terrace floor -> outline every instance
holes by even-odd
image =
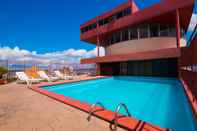
[[[14,82],[6,85],[0,85],[0,131],[106,131],[110,130],[108,123],[104,121],[94,117],[89,123],[86,119],[88,114],[69,106],[59,102],[46,96],[33,91],[34,90],[28,89],[24,84],[18,84]],[[123,130],[122,128],[117,131]]]

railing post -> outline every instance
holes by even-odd
[[[100,42],[99,35],[97,35],[97,57],[100,57]]]

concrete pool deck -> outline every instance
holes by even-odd
[[[61,103],[46,96],[33,91],[29,89],[23,84],[16,84],[16,82],[5,85],[0,85],[0,131],[109,131],[109,123],[95,117],[94,116],[89,123],[86,119],[87,113],[81,111],[65,104]],[[122,129],[118,129],[121,131]]]
[[[12,83],[10,84],[0,86],[0,131],[35,131],[82,131],[106,131],[110,130],[109,126],[109,122],[113,122],[114,117],[115,113],[109,110],[102,110],[93,114],[99,118],[94,117],[89,123],[86,119],[88,115],[87,113],[91,107],[86,103],[81,103],[80,101],[50,92],[45,91],[40,88],[45,85],[53,85],[72,82],[84,80],[88,80],[102,78],[104,77],[102,76],[91,77],[87,76],[81,76],[74,80],[61,81],[48,83],[49,82],[43,82],[39,84],[34,85],[30,88],[23,84]],[[144,131],[148,130],[153,131],[167,131],[170,129],[165,129],[146,123],[146,122],[129,117],[125,117],[118,120],[120,126],[130,130]],[[118,127],[118,131],[125,130]]]

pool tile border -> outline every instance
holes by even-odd
[[[194,97],[191,91],[188,86],[184,81],[185,80],[181,79],[180,80],[182,83],[185,93],[192,108],[193,114],[194,112],[195,120],[196,125],[197,123],[197,101],[194,100]]]
[[[78,109],[84,112],[88,113],[91,105],[88,104],[75,99],[58,94],[42,89],[43,86],[50,86],[60,84],[70,83],[84,81],[98,79],[105,78],[107,77],[100,76],[98,77],[84,79],[67,81],[63,82],[44,83],[43,83],[35,85],[29,88],[39,93],[47,96],[56,100],[60,102],[68,105]],[[173,131],[170,129],[160,128],[159,126],[155,126],[140,120],[130,117],[124,117],[118,120],[118,122],[119,126],[130,131],[148,131],[146,130],[155,131]],[[113,123],[114,115],[115,117],[115,112],[113,112],[109,110],[103,110],[93,113],[93,116],[95,116],[110,123]],[[96,107],[95,110],[99,110],[101,109],[100,107]]]

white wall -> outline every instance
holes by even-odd
[[[115,44],[112,45],[105,48],[105,54],[108,55],[124,54],[138,52],[148,51],[162,49],[172,48],[176,48],[177,46],[176,41],[176,37],[156,37],[154,38],[147,38],[143,39],[135,40],[126,41]],[[181,40],[181,46],[184,46],[185,44],[184,40]]]

